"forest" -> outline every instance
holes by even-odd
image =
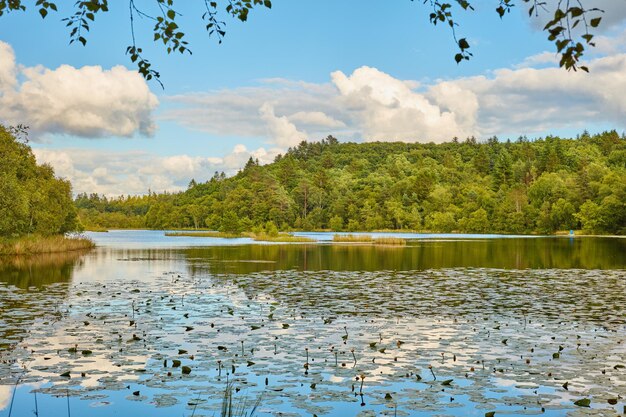
[[[614,130],[597,134],[582,133],[575,138],[548,137],[532,140],[522,137],[514,141],[501,141],[495,136],[481,143],[474,138],[437,144],[389,142],[341,143],[332,136],[318,142],[303,142],[279,156],[271,164],[263,165],[252,159],[235,175],[230,177],[218,172],[209,180],[191,181],[186,191],[175,193],[150,193],[146,195],[111,198],[95,194],[79,194],[75,200],[81,222],[86,228],[94,230],[114,228],[190,229],[212,229],[230,233],[277,228],[281,230],[322,230],[345,231],[404,230],[439,232],[497,233],[531,234],[555,232],[574,229],[593,234],[626,234],[626,138]]]
[[[51,166],[45,164],[38,165],[30,147],[25,138],[19,138],[11,128],[0,126],[0,240],[15,239],[30,235],[45,236],[61,235],[67,232],[74,231],[80,227],[77,216],[77,210],[73,202],[70,182],[56,177]]]

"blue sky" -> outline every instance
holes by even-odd
[[[457,12],[458,36],[468,38],[474,58],[457,66],[452,58],[456,52],[451,33],[446,27],[433,27],[428,21],[429,8],[420,1],[398,1],[389,6],[371,0],[274,1],[272,10],[253,10],[246,24],[222,14],[228,32],[222,44],[208,37],[200,20],[202,2],[179,1],[180,21],[194,55],[168,55],[152,41],[150,20],[136,18],[136,39],[161,75],[165,90],[155,82],[145,83],[135,72],[124,51],[131,41],[127,6],[122,2],[111,2],[111,13],[99,16],[88,35],[88,46],[68,45],[68,32],[60,19],[72,12],[67,6],[43,20],[33,12],[0,17],[0,122],[30,124],[31,142],[39,160],[52,164],[57,173],[73,181],[75,192],[128,193],[184,189],[190,179],[205,180],[216,170],[234,173],[251,155],[269,163],[275,155],[303,139],[318,140],[331,133],[341,140],[447,141],[455,137],[534,137],[551,133],[571,135],[585,128],[591,131],[613,128],[623,132],[626,118],[626,56],[626,0],[587,0],[607,9],[595,49],[588,54],[592,75],[568,73],[556,68],[554,49],[540,29],[542,17],[530,21],[522,4],[501,21],[495,13],[496,1],[476,0],[474,13]]]

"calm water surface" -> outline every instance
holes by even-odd
[[[257,415],[296,416],[396,416],[483,415],[494,410],[497,415],[622,415],[626,401],[626,239],[610,238],[522,237],[471,235],[404,235],[411,240],[406,247],[332,244],[332,234],[307,234],[320,244],[259,244],[246,239],[166,237],[159,231],[119,231],[91,234],[100,247],[89,253],[0,259],[0,416],[107,416],[111,415],[198,416],[219,415],[226,383],[233,383],[235,404],[248,411],[260,399]],[[574,405],[580,399],[590,399],[589,408]]]

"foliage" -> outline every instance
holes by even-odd
[[[72,201],[71,186],[69,182],[55,177],[53,169],[48,165],[38,165],[30,148],[24,141],[20,141],[6,128],[0,126],[0,237],[9,238],[15,238],[32,234],[47,236],[78,230],[79,226],[77,219],[77,210]]]
[[[550,136],[533,142],[521,137],[515,142],[500,142],[495,137],[482,144],[471,138],[463,142],[416,144],[383,142],[365,143],[340,143],[332,137],[316,142],[304,142],[275,159],[274,163],[262,167],[253,161],[232,178],[217,173],[206,182],[197,182],[184,192],[172,194],[153,194],[108,200],[98,195],[80,195],[76,202],[80,210],[80,217],[87,227],[106,226],[98,221],[121,220],[118,224],[106,223],[111,227],[145,227],[158,229],[201,228],[236,233],[247,231],[276,234],[279,229],[368,231],[373,230],[428,230],[433,232],[512,233],[552,233],[559,230],[580,229],[593,233],[626,234],[626,164],[621,156],[626,150],[626,139],[611,131],[592,136],[586,133],[573,140]]]
[[[549,41],[554,43],[561,57],[560,66],[568,69],[589,71],[587,67],[579,64],[587,46],[595,46],[592,31],[600,25],[602,9],[594,8],[585,8],[584,3],[590,0],[563,0],[550,7],[547,1],[537,0],[517,0],[528,7],[529,17],[538,16],[541,11],[552,17],[544,27]],[[181,16],[179,5],[183,2],[172,0],[151,0],[151,6],[143,4],[141,10],[137,5],[136,0],[128,0],[127,6],[129,11],[129,21],[131,41],[125,52],[136,66],[139,73],[147,80],[156,80],[160,85],[160,75],[145,56],[135,37],[135,27],[136,17],[152,23],[153,41],[161,45],[167,53],[191,54],[192,52],[177,18]],[[240,0],[214,1],[204,0],[195,2],[207,33],[221,44],[226,33],[226,23],[222,18],[223,13],[242,22],[246,22],[251,11],[256,8],[272,8],[271,0]],[[458,63],[471,58],[470,45],[466,37],[457,38],[456,30],[459,25],[457,18],[457,11],[473,11],[475,0],[456,0],[452,1],[422,0],[425,5],[431,9],[429,20],[434,25],[440,24],[451,29],[453,38],[458,51],[453,58]],[[73,12],[62,20],[69,30],[70,43],[87,44],[87,35],[96,17],[109,12],[109,0],[79,0],[74,3]],[[13,12],[34,9],[45,19],[49,14],[58,12],[57,3],[52,1],[37,0],[33,7],[20,0],[0,0],[0,16]],[[494,0],[496,14],[502,19],[515,5],[515,0]],[[579,25],[582,30],[576,30]]]

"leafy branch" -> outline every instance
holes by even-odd
[[[557,52],[561,56],[559,65],[565,69],[577,71],[578,69],[588,72],[588,67],[578,64],[584,54],[586,46],[596,46],[592,41],[594,35],[589,31],[596,28],[600,25],[602,17],[596,15],[605,12],[597,7],[585,9],[582,0],[559,0],[556,7],[553,18],[545,25],[544,29],[548,34],[547,39],[555,44]],[[454,2],[441,2],[437,0],[423,0],[424,4],[429,3],[433,9],[429,16],[430,22],[434,25],[441,23],[448,24],[452,30],[453,38],[459,50],[455,57],[455,61],[459,63],[464,60],[469,60],[472,55],[468,50],[470,46],[466,38],[457,39],[455,28],[459,26],[453,17],[453,8],[454,3],[466,12],[474,10],[469,0],[454,0]],[[528,10],[529,17],[539,17],[539,12],[549,12],[546,1],[540,0],[520,0],[530,6]],[[501,19],[511,11],[515,4],[515,0],[500,0],[495,10]],[[576,35],[575,28],[581,24],[584,30],[581,35]]]

